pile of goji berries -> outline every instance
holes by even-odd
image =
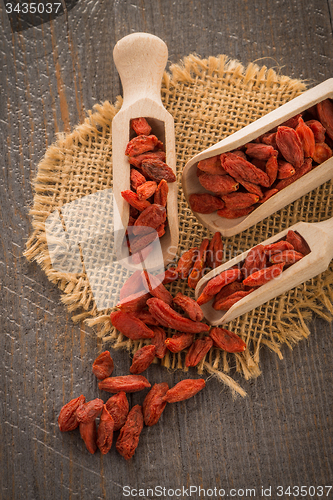
[[[155,357],[163,359],[168,350],[175,353],[186,350],[185,367],[197,366],[212,348],[216,347],[231,353],[240,352],[246,350],[246,343],[238,336],[229,330],[218,327],[211,328],[203,322],[204,316],[201,305],[213,300],[212,308],[225,311],[260,286],[277,277],[286,269],[308,254],[310,250],[305,240],[296,232],[289,230],[285,237],[270,245],[258,245],[249,251],[245,260],[215,276],[207,283],[197,301],[179,292],[174,298],[164,285],[178,279],[188,279],[188,284],[194,288],[206,269],[217,267],[222,261],[223,244],[220,233],[215,233],[211,241],[204,239],[199,249],[195,247],[188,250],[181,256],[176,267],[168,269],[165,273],[163,282],[161,276],[154,276],[146,271],[136,271],[125,283],[120,292],[120,301],[117,305],[118,310],[113,311],[110,316],[112,325],[124,335],[132,340],[149,339],[151,343],[142,347],[135,353],[130,371],[134,374],[141,373],[152,363]],[[165,327],[177,331],[172,336],[167,337]],[[207,334],[199,337],[195,339],[195,334]],[[177,307],[181,309],[182,313],[176,311]]]
[[[225,218],[232,219],[247,215],[266,200],[295,181],[332,156],[333,138],[333,103],[331,99],[326,99],[304,112],[293,117],[281,125],[251,142],[232,151],[203,160],[198,163],[197,175],[200,183],[209,193],[199,193],[190,195],[189,202],[192,210],[198,213],[207,214],[217,211],[217,215]]]
[[[188,379],[180,382],[170,389],[167,383],[155,384],[147,394],[142,405],[135,405],[130,410],[126,394],[152,387],[149,381],[140,374],[148,368],[155,358],[163,358],[168,350],[174,353],[187,349],[185,363],[187,367],[196,366],[206,355],[213,346],[229,352],[243,352],[247,345],[234,333],[219,327],[211,328],[203,322],[203,315],[200,305],[214,299],[213,307],[218,310],[225,310],[252,291],[280,274],[287,267],[304,257],[310,250],[304,239],[296,232],[289,230],[286,237],[270,245],[258,245],[251,250],[244,261],[212,278],[207,284],[197,301],[180,293],[174,299],[158,277],[150,275],[147,271],[136,271],[122,287],[119,310],[111,313],[112,324],[127,337],[134,340],[149,339],[151,344],[142,346],[134,355],[129,375],[112,377],[114,364],[109,351],[102,352],[93,363],[93,372],[99,380],[99,389],[115,394],[105,402],[99,398],[86,402],[83,395],[72,400],[61,409],[58,420],[60,431],[70,431],[78,428],[89,452],[94,454],[98,447],[103,455],[111,449],[114,431],[120,431],[116,444],[117,451],[127,460],[132,457],[138,445],[143,425],[150,426],[157,423],[167,403],[172,403],[185,400],[193,396],[205,386],[204,379]],[[191,249],[184,253],[170,275],[165,278],[168,282],[191,275],[192,271],[196,270],[196,280],[200,277],[208,264],[213,267],[220,263],[223,247],[220,235],[215,234],[211,242],[207,241],[195,252]],[[177,333],[167,339],[164,327],[174,329]],[[174,305],[180,307],[188,317],[176,312]],[[195,333],[209,333],[195,341]],[[195,266],[199,260],[201,266]],[[99,417],[98,428],[96,422]]]
[[[190,288],[195,288],[205,270],[217,268],[222,262],[223,246],[220,232],[215,233],[211,241],[205,237],[199,248],[194,247],[183,253],[176,266],[170,268],[161,276],[154,276],[145,270],[134,272],[121,289],[119,303],[110,316],[113,326],[131,340],[149,339],[150,344],[142,346],[134,355],[129,375],[112,377],[114,365],[109,351],[102,352],[93,363],[93,372],[99,380],[99,389],[115,394],[105,402],[99,398],[86,402],[83,395],[70,401],[60,411],[58,422],[60,431],[70,431],[78,428],[89,452],[94,454],[98,447],[103,455],[111,449],[114,431],[120,431],[116,444],[117,451],[128,461],[136,450],[144,423],[148,426],[157,424],[166,404],[188,399],[205,387],[204,379],[188,379],[180,382],[170,389],[167,383],[154,384],[141,405],[135,405],[130,410],[126,394],[150,388],[151,384],[141,373],[147,369],[156,357],[162,359],[168,351],[176,353],[187,349],[185,363],[187,367],[196,366],[214,346],[228,352],[244,352],[246,343],[234,333],[219,327],[211,328],[203,322],[204,316],[200,306],[212,300],[214,310],[226,310],[257,288],[280,275],[286,268],[298,261],[310,252],[308,245],[298,233],[290,230],[284,238],[270,245],[258,245],[251,250],[244,261],[209,280],[197,301],[180,293],[173,297],[164,285],[179,279],[187,279]],[[312,169],[313,163],[319,164],[332,156],[333,124],[333,102],[327,99],[301,115],[297,115],[284,124],[237,150],[198,162],[198,174],[201,185],[214,194],[204,193],[190,195],[190,203],[193,210],[202,213],[210,213],[217,210],[219,216],[231,218],[239,217],[252,211],[257,203],[261,203]],[[161,237],[165,232],[168,183],[176,180],[174,173],[165,163],[163,144],[151,133],[151,128],[145,118],[138,118],[131,121],[131,127],[137,135],[128,144],[125,152],[131,164],[131,189],[120,193],[130,205],[129,226],[134,226],[131,253],[141,250],[152,242],[151,232]],[[165,327],[177,331],[171,337],[167,337]],[[136,228],[149,228],[144,237]],[[196,339],[195,334],[207,334]]]
[[[131,189],[122,191],[121,195],[130,204],[130,212],[128,226],[133,227],[130,233],[132,237],[128,240],[129,249],[132,255],[145,248],[157,237],[164,236],[167,223],[167,209],[168,183],[176,182],[176,177],[172,169],[165,163],[166,157],[163,143],[154,135],[150,135],[152,130],[145,117],[131,119],[131,128],[136,135],[127,145],[125,152],[131,165],[130,174]]]
[[[73,399],[63,406],[58,417],[58,424],[61,432],[71,431],[79,427],[80,434],[85,443],[87,450],[93,454],[99,449],[103,455],[111,449],[114,431],[120,431],[116,443],[116,449],[127,461],[134,455],[139,442],[139,438],[144,425],[151,426],[157,423],[167,404],[185,400],[193,396],[205,387],[205,381],[201,379],[188,379],[180,382],[170,389],[167,383],[155,384],[147,394],[142,405],[135,405],[130,410],[126,394],[140,391],[152,386],[144,376],[136,375],[129,375],[112,377],[114,364],[109,351],[104,351],[96,359],[93,364],[93,372],[99,380],[99,389],[115,394],[105,402],[99,398],[86,402],[83,395]],[[96,423],[99,416],[99,423],[98,428]]]
[[[289,230],[286,237],[272,244],[266,245],[260,244],[253,248],[249,251],[245,260],[232,268],[226,270],[209,280],[198,299],[197,304],[202,305],[214,299],[212,306],[215,310],[227,310],[244,297],[252,292],[259,287],[271,280],[278,277],[284,270],[300,260],[311,251],[304,239],[296,232]]]
[[[120,300],[117,306],[118,310],[113,311],[110,316],[112,325],[125,336],[133,340],[150,339],[150,344],[142,347],[135,353],[130,371],[134,374],[142,373],[153,361],[155,357],[163,359],[168,350],[176,354],[187,349],[185,360],[185,365],[189,367],[198,365],[208,352],[214,346],[229,352],[243,352],[246,348],[246,344],[239,336],[228,330],[216,327],[211,329],[209,325],[203,323],[204,315],[200,306],[194,299],[179,292],[174,298],[164,285],[178,279],[187,279],[190,287],[194,288],[204,272],[210,268],[215,268],[222,263],[223,249],[221,234],[217,231],[211,241],[207,238],[202,241],[200,248],[194,247],[183,253],[176,266],[166,270],[164,276],[155,276],[145,271],[137,271],[133,273],[123,286],[120,292]],[[167,338],[166,327],[177,331],[171,336]],[[208,334],[196,339],[195,334]]]

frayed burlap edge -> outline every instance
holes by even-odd
[[[24,254],[28,260],[38,262],[50,281],[58,286],[62,292],[61,300],[66,305],[69,312],[80,311],[72,316],[74,322],[85,322],[89,327],[96,329],[97,337],[110,344],[115,349],[125,349],[133,353],[142,346],[143,342],[129,340],[113,328],[109,318],[110,310],[97,312],[85,273],[75,276],[55,271],[52,267],[47,245],[45,231],[45,221],[57,204],[55,200],[59,178],[56,166],[62,158],[65,151],[71,148],[74,143],[84,143],[89,134],[99,134],[100,128],[109,127],[113,118],[121,106],[122,99],[118,98],[114,106],[107,101],[100,105],[95,105],[87,118],[69,134],[59,134],[57,140],[47,151],[43,160],[39,163],[36,177],[33,184],[35,193],[33,206],[31,210],[33,233],[27,242]],[[258,326],[253,319],[248,326],[248,317],[236,319],[233,323],[241,336],[253,349],[241,354],[230,355],[214,348],[197,367],[199,375],[205,372],[216,377],[229,387],[234,394],[246,395],[246,393],[229,374],[234,370],[244,375],[246,380],[260,376],[259,355],[261,347],[266,346],[282,358],[281,345],[286,344],[291,348],[301,340],[310,334],[307,324],[313,313],[328,321],[333,319],[333,273],[329,270],[310,282],[295,289],[292,308],[286,306],[283,296],[279,298],[278,311],[278,321],[257,335]],[[189,55],[179,64],[170,66],[171,74],[164,72],[162,88],[162,97],[167,108],[170,89],[180,84],[192,84],[204,74],[232,79],[242,79],[249,89],[256,87],[266,89],[278,85],[280,89],[290,92],[290,98],[305,90],[305,84],[301,81],[278,75],[274,70],[251,63],[246,68],[237,61],[230,60],[225,56],[213,57],[202,59],[195,55]],[[184,365],[184,355],[168,353],[160,363],[168,369],[180,369],[187,371]]]

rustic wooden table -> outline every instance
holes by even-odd
[[[107,99],[113,102],[122,89],[112,58],[112,50],[117,40],[132,32],[144,31],[156,34],[168,44],[170,64],[193,52],[203,57],[224,53],[246,64],[256,59],[261,66],[280,67],[283,74],[307,80],[312,87],[333,75],[332,28],[333,0],[231,0],[206,2],[197,0],[162,1],[142,0],[80,0],[67,3],[72,9],[48,23],[13,33],[4,5],[0,4],[1,140],[1,209],[2,219],[0,268],[2,305],[1,364],[0,490],[2,499],[48,500],[58,499],[185,498],[333,498],[332,479],[332,361],[332,326],[316,317],[309,326],[312,334],[292,351],[284,347],[282,360],[265,348],[261,356],[262,377],[249,382],[236,375],[236,380],[246,389],[248,397],[233,399],[229,390],[215,380],[210,380],[205,391],[188,402],[168,406],[159,425],[144,429],[135,457],[128,463],[112,449],[108,456],[90,455],[76,433],[60,434],[57,424],[58,413],[63,403],[82,392],[90,399],[96,398],[97,386],[91,375],[91,364],[98,351],[95,334],[83,325],[74,325],[61,302],[59,290],[48,281],[38,265],[30,263],[22,256],[31,227],[28,211],[33,199],[32,184],[38,163],[58,132],[71,130],[92,106]],[[171,386],[182,378],[182,373],[169,373],[158,366],[151,366],[148,377],[157,382],[167,380]],[[121,351],[113,354],[119,372],[127,373],[130,364],[128,353]],[[129,398],[134,405],[142,399],[138,394]],[[205,489],[200,492],[185,490],[191,486]],[[149,491],[159,485],[162,490]]]

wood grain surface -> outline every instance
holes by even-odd
[[[256,488],[254,498],[262,498],[261,489],[272,487],[271,498],[301,498],[300,494],[278,494],[277,486],[332,486],[332,419],[333,357],[332,326],[317,317],[310,324],[311,335],[292,351],[285,346],[281,360],[267,349],[262,350],[261,377],[248,383],[236,373],[235,378],[249,394],[246,398],[233,399],[229,390],[216,380],[210,379],[206,389],[187,402],[168,405],[158,425],[144,429],[135,456],[128,463],[112,449],[108,456],[90,455],[76,432],[67,434],[58,432],[57,419],[61,406],[74,396],[84,393],[89,400],[99,396],[97,383],[91,373],[92,361],[100,351],[94,332],[81,325],[74,325],[61,302],[59,290],[48,281],[37,264],[27,262],[22,254],[31,229],[28,213],[33,199],[32,184],[38,163],[58,132],[71,130],[94,104],[108,99],[113,102],[122,89],[112,58],[112,48],[118,40],[131,32],[144,31],[156,34],[168,44],[170,65],[192,52],[204,57],[224,53],[246,64],[255,60],[292,77],[306,79],[312,87],[333,75],[332,28],[333,0],[178,0],[79,0],[71,10],[48,23],[12,34],[4,3],[0,3],[0,110],[1,214],[2,222],[0,260],[2,313],[1,318],[0,495],[3,500],[75,499],[88,500],[125,498],[123,488],[154,488],[158,485],[173,489],[192,486],[225,490],[225,494],[192,493],[191,498],[231,498],[230,489],[235,488],[234,498],[250,498],[249,488]],[[148,378],[156,382],[166,381],[171,385],[184,378],[184,373],[170,373],[154,365],[148,369]],[[130,361],[128,354],[122,351],[113,353],[117,375],[128,372]],[[185,493],[181,496],[159,496],[146,492],[141,498],[188,498]],[[308,493],[302,498],[333,498],[333,489],[328,496]],[[130,404],[141,403],[142,395],[130,395]]]

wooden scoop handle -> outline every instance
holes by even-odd
[[[115,46],[113,53],[114,61],[120,76],[123,88],[123,99],[122,110],[142,98],[148,98],[157,102],[162,105],[160,92],[162,76],[167,62],[168,54],[168,50],[166,44],[159,38],[151,34],[145,33],[133,33],[119,40]]]

